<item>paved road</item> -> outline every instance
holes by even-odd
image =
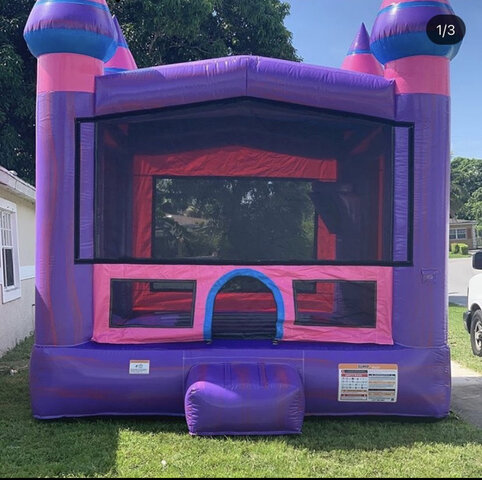
[[[465,306],[467,305],[467,291],[468,283],[471,277],[478,273],[482,273],[482,272],[472,269],[472,258],[458,258],[454,259],[449,259],[448,272],[448,288],[449,302],[459,304]]]

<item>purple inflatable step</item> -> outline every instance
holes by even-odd
[[[267,435],[300,434],[305,411],[304,389],[300,375],[296,369],[288,365],[259,363],[243,364],[219,363],[221,364],[199,364],[192,367],[187,377],[185,400],[185,413],[190,435]]]

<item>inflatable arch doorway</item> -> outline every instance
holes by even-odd
[[[206,304],[204,328],[204,338],[207,342],[212,340],[212,329],[215,299],[220,290],[231,280],[237,277],[251,277],[256,279],[263,283],[272,292],[277,308],[276,331],[275,340],[281,340],[283,336],[283,325],[285,314],[285,308],[281,292],[274,282],[267,276],[261,272],[253,269],[237,269],[225,274],[215,282],[208,294]]]

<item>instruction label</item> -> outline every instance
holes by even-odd
[[[138,375],[148,375],[150,372],[150,361],[148,360],[130,360],[129,369],[129,374]]]
[[[338,401],[343,402],[388,402],[393,403],[397,401],[398,389],[398,365],[394,364],[339,364],[339,378]]]

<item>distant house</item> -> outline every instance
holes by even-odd
[[[26,182],[17,177],[15,173],[0,166],[0,356],[30,334],[34,327],[35,279],[35,188]]]
[[[477,248],[477,244],[476,229],[477,221],[458,219],[452,219],[451,217],[449,225],[449,244],[458,243],[464,243],[468,245],[469,249],[473,249]]]

